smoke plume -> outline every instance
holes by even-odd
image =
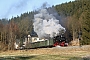
[[[17,17],[15,16],[22,14],[20,13],[24,12],[27,7],[27,2],[30,0],[17,0],[11,4],[10,5],[6,11],[6,13],[2,16],[5,18],[9,18],[9,19],[13,17],[11,16],[13,16]]]
[[[64,33],[65,32],[65,28],[63,27],[59,24],[59,20],[56,19],[53,14],[49,13],[47,9],[41,9],[38,14],[35,14],[34,17],[34,21],[33,26],[34,24],[34,30],[37,34],[39,38],[49,38],[49,37],[53,38],[53,37]]]

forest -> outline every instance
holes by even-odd
[[[75,1],[63,3],[55,6],[49,7],[46,9],[52,9],[54,8],[57,12],[61,20],[60,23],[62,26],[66,28],[66,33],[65,33],[67,38],[69,41],[79,38],[81,44],[84,45],[89,45],[90,43],[90,0],[75,0]],[[6,18],[0,19],[0,50],[14,50],[14,43],[16,39],[19,39],[21,41],[26,37],[27,37],[28,34],[32,34],[33,32],[33,25],[34,13],[35,15],[38,11],[39,10],[34,10],[36,11],[26,12],[24,13],[19,16],[17,14],[17,17],[13,17],[10,19],[4,19]]]

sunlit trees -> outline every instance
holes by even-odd
[[[8,50],[14,50],[14,45],[15,41],[18,37],[19,32],[19,28],[18,28],[17,24],[14,23],[14,21],[10,21],[10,23],[8,25]]]

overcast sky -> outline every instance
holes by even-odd
[[[18,15],[19,17],[21,13],[24,13],[28,11],[32,11],[42,6],[43,3],[47,2],[49,5],[48,6],[56,5],[59,4],[71,1],[75,1],[73,0],[0,0],[0,19],[5,18],[9,19],[9,17],[10,19],[13,15],[14,17]]]

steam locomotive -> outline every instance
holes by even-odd
[[[68,46],[68,44],[67,40],[64,35],[60,35],[53,38],[54,43],[53,46]]]
[[[67,40],[66,40],[65,36],[61,35],[57,35],[59,36],[55,36],[54,38],[44,39],[46,40],[40,40],[36,37],[33,38],[37,39],[35,41],[31,41],[34,40],[32,38],[34,37],[32,37],[28,38],[26,42],[23,43],[26,43],[21,46],[19,46],[15,49],[23,49],[21,48],[26,49],[39,48],[43,47],[41,48],[48,47],[53,47],[60,46],[65,47],[63,46],[68,46]]]
[[[26,48],[36,48],[45,47],[49,47],[62,46],[68,46],[68,44],[66,38],[62,35],[60,35],[53,38],[51,38],[44,40],[39,40],[34,42],[30,42],[26,44],[27,45],[23,47]]]

